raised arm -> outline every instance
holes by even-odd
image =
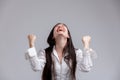
[[[94,51],[90,48],[90,44],[91,38],[90,36],[83,36],[82,40],[84,47],[83,51],[79,49],[79,50],[76,51],[77,57],[77,64],[78,62],[77,66],[81,71],[86,72],[90,71],[92,66],[93,66],[91,56],[92,53],[93,55]]]
[[[35,48],[35,44],[36,36],[32,34],[30,34],[29,36],[28,34],[29,48],[30,49],[28,49],[26,54],[25,55],[30,62],[31,66],[34,71],[38,71],[43,70],[46,60],[45,57],[45,51],[43,50],[44,51],[41,50],[37,55],[37,52]]]

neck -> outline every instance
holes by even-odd
[[[56,39],[56,43],[55,47],[57,52],[60,53],[62,53],[64,48],[65,47],[67,42],[67,38],[61,36],[57,38]]]

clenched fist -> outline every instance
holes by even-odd
[[[83,36],[82,40],[84,47],[84,48],[89,49],[90,41],[91,41],[91,37],[89,36]]]
[[[36,38],[37,37],[33,34],[29,34],[28,37],[29,42],[29,46],[30,48],[34,46]]]

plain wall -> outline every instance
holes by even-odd
[[[97,51],[98,58],[93,61],[94,65],[91,71],[87,73],[80,72],[82,73],[78,74],[80,75],[80,80],[120,80],[120,61],[120,35],[119,37],[120,31],[120,0],[0,0],[0,80],[40,80],[40,72],[34,72],[31,68],[29,61],[26,61],[24,55],[29,46],[28,47],[28,42],[27,35],[32,33],[36,35],[37,36],[36,45],[37,51],[45,48],[48,46],[46,42],[48,35],[52,28],[56,23],[61,22],[67,24],[71,32],[72,37],[73,41],[75,47],[83,49],[83,46],[81,40],[82,36],[86,35],[90,35],[92,38],[91,44],[91,48],[92,48]]]

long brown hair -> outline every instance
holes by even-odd
[[[42,78],[44,80],[52,80],[52,72],[54,72],[54,69],[52,69],[52,65],[55,66],[53,65],[54,63],[52,60],[52,56],[51,56],[53,48],[53,47],[55,44],[55,39],[53,39],[53,33],[54,29],[57,25],[62,24],[67,27],[68,30],[67,24],[66,26],[64,23],[57,23],[53,28],[50,33],[47,39],[47,43],[49,44],[49,47],[45,49],[46,55],[46,63],[43,71]],[[67,52],[68,52],[68,55],[64,57],[64,59],[67,65],[69,65],[71,70],[71,75],[73,80],[75,80],[75,76],[76,66],[77,61],[76,63],[76,57],[75,50],[72,40],[69,29],[68,32],[69,38],[67,39],[67,43],[63,51],[64,53]],[[70,60],[71,62],[72,65],[70,66]]]

